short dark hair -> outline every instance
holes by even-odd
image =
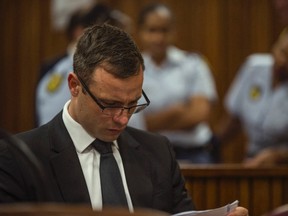
[[[109,6],[104,3],[97,3],[90,8],[90,7],[86,8],[86,7],[76,10],[71,16],[66,29],[67,38],[71,41],[75,39],[74,36],[74,31],[79,27],[85,28],[89,27],[93,25],[100,25],[105,23],[108,24],[122,28],[124,28],[125,27],[122,21],[113,15],[115,10],[112,10]]]
[[[147,5],[143,8],[142,9],[139,14],[137,22],[138,26],[139,27],[143,25],[146,21],[146,19],[149,14],[154,12],[162,8],[166,9],[171,14],[171,18],[174,17],[171,10],[169,6],[163,3],[157,2],[153,2]]]
[[[144,69],[143,59],[139,49],[129,34],[117,27],[106,24],[101,25],[95,25],[86,29],[84,33],[78,41],[73,61],[74,72],[78,75],[89,85],[91,75],[97,67],[102,67],[110,73],[119,78],[126,78],[135,75],[139,73],[140,68]]]

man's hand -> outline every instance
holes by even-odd
[[[263,150],[253,158],[249,159],[244,162],[246,167],[255,167],[268,166],[272,166],[287,161],[288,157],[288,150],[286,149],[278,149],[268,148]]]
[[[242,207],[236,207],[236,209],[228,214],[227,216],[248,216],[248,210],[246,208]]]

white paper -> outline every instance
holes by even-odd
[[[227,216],[228,213],[234,210],[238,205],[239,201],[237,200],[233,201],[235,202],[226,205],[222,207],[213,209],[198,211],[189,211],[178,213],[171,216]]]

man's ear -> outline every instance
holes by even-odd
[[[68,78],[68,85],[70,92],[73,97],[76,97],[78,94],[80,90],[80,83],[75,73],[71,72],[73,73],[69,73]]]

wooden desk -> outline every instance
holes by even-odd
[[[246,168],[240,165],[234,164],[204,165],[189,165],[181,164],[180,166],[186,181],[186,186],[189,193],[191,195],[197,209],[199,210],[219,207],[235,200],[239,200],[239,204],[244,207],[248,208],[249,212],[249,216],[259,216],[270,211],[279,206],[288,203],[288,167],[258,168]]]
[[[138,208],[134,209],[134,213],[129,213],[128,209],[122,208],[107,208],[102,211],[93,211],[89,205],[79,204],[43,203],[25,203],[3,204],[0,203],[0,215],[3,216],[168,216],[170,214],[156,210],[142,208]]]

